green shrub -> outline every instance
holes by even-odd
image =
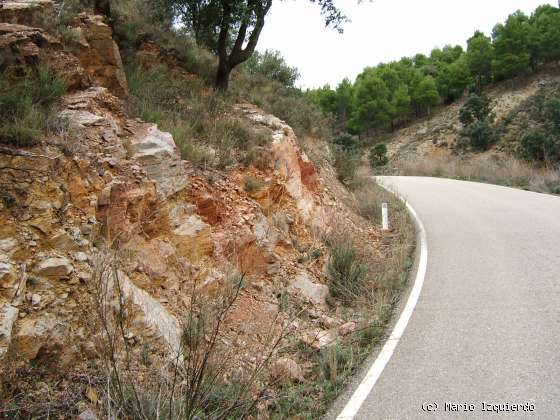
[[[496,134],[494,128],[490,125],[488,121],[479,121],[471,124],[464,128],[462,132],[462,136],[468,139],[468,143],[473,150],[482,151],[486,150],[493,144],[496,139]]]
[[[560,98],[555,98],[546,102],[544,105],[545,116],[547,120],[547,122],[551,125],[551,129],[555,131],[560,135]]]
[[[354,353],[354,349],[350,346],[346,346],[339,342],[338,342],[321,350],[319,357],[319,366],[322,372],[324,379],[329,381],[333,384],[343,383],[343,379],[350,374],[356,362],[356,357]]]
[[[183,158],[201,166],[211,166],[222,169],[238,162],[250,162],[249,155],[257,156],[255,150],[269,141],[269,137],[262,132],[254,129],[249,123],[231,113],[231,102],[226,98],[207,88],[201,79],[185,77],[183,73],[174,71],[165,66],[147,67],[137,62],[130,62],[125,67],[129,82],[130,96],[128,100],[129,112],[147,121],[155,123],[163,130],[172,134]]]
[[[40,140],[43,133],[41,130],[33,127],[24,126],[13,123],[9,123],[1,127],[0,128],[0,143],[7,144],[18,147],[29,147],[37,144]]]
[[[464,127],[461,134],[466,141],[461,141],[458,145],[463,146],[469,145],[473,150],[480,151],[487,150],[496,139],[496,132],[492,125],[494,120],[494,116],[491,110],[492,106],[492,100],[488,97],[484,95],[472,94],[468,99],[460,110],[459,114],[459,118]]]
[[[360,143],[358,137],[352,135],[348,133],[344,133],[333,140],[333,143],[341,148],[346,151],[354,151],[360,148]]]
[[[385,144],[377,144],[370,150],[369,155],[369,160],[372,167],[377,167],[386,165],[388,162],[387,152],[387,148]]]
[[[342,240],[332,246],[327,266],[327,273],[329,289],[332,296],[341,300],[347,303],[352,303],[361,292],[365,278],[367,274],[367,267],[363,262],[357,251],[351,242],[347,240]]]
[[[300,76],[297,68],[291,67],[287,64],[279,51],[273,50],[267,50],[263,53],[255,52],[244,65],[246,69],[250,74],[263,76],[272,81],[278,82],[287,87],[293,88],[296,81]]]
[[[459,119],[465,127],[475,122],[479,122],[493,119],[491,112],[492,101],[488,96],[483,95],[471,94],[459,112]]]
[[[523,160],[545,162],[555,161],[559,158],[558,153],[560,150],[559,146],[552,137],[543,133],[538,131],[534,131],[527,134],[523,137],[518,147],[518,153]]]
[[[113,2],[112,11],[115,33],[115,37],[121,48],[124,62],[131,61],[136,54],[138,46],[144,41],[149,41],[153,42],[168,52],[172,56],[177,59],[181,66],[190,72],[196,74],[208,82],[214,81],[217,67],[217,59],[211,52],[198,47],[192,36],[185,31],[173,25],[173,20],[170,3],[165,0],[158,0],[147,2],[143,0],[122,0],[117,2]]]

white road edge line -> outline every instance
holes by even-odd
[[[428,251],[426,231],[422,222],[415,210],[406,200],[395,191],[382,183],[380,179],[376,177],[378,184],[385,189],[398,197],[405,203],[408,210],[415,220],[417,225],[420,244],[420,252],[419,263],[414,285],[404,309],[399,318],[393,330],[376,359],[368,371],[365,377],[351,397],[342,411],[338,416],[336,420],[347,420],[354,419],[364,402],[372,390],[391,357],[408,324],[419,298],[424,282],[427,270]]]

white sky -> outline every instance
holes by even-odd
[[[298,83],[301,87],[317,87],[328,83],[335,87],[345,76],[353,80],[366,67],[420,53],[429,54],[432,48],[452,44],[466,45],[466,41],[477,29],[489,34],[496,23],[504,21],[508,15],[519,9],[529,14],[540,4],[558,5],[557,1],[531,0],[379,0],[367,1],[357,4],[357,0],[336,0],[337,4],[352,21],[345,24],[342,36],[332,29],[325,29],[319,7],[306,0],[286,0],[274,2],[259,41],[257,50],[275,49],[280,51],[289,65],[297,67],[302,75]]]

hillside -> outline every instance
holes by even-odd
[[[504,82],[483,92],[490,98],[492,112],[495,118],[492,127],[495,133],[495,140],[486,151],[472,151],[460,144],[465,141],[463,134],[464,127],[459,118],[461,109],[467,101],[466,97],[448,106],[441,107],[429,118],[425,118],[395,132],[386,134],[380,141],[386,143],[390,164],[383,171],[405,175],[440,176],[494,183],[522,188],[540,192],[560,194],[560,174],[553,164],[548,165],[544,162],[535,162],[533,158],[525,160],[522,155],[522,141],[536,132],[547,132],[547,123],[542,116],[544,102],[560,97],[560,74],[557,66],[553,66],[539,74],[518,79],[514,83]]]
[[[222,99],[204,83],[202,76],[183,65],[178,52],[147,38],[118,46],[104,17],[78,11],[67,15],[59,2],[8,1],[0,11],[0,49],[2,56],[0,159],[0,418],[54,417],[92,419],[107,412],[110,418],[158,418],[160,410],[168,410],[170,418],[192,418],[202,413],[219,418],[252,414],[263,418],[318,417],[373,345],[381,339],[409,267],[413,233],[403,206],[392,203],[391,231],[382,232],[377,223],[381,201],[390,200],[372,186],[358,198],[337,180],[329,147],[311,128],[298,137],[289,124],[250,103]],[[45,16],[63,16],[65,21],[54,26]],[[275,91],[263,81],[248,80],[270,92]],[[262,105],[270,104],[270,97],[261,96]],[[294,105],[298,99],[287,97],[282,100]]]
[[[495,124],[500,133],[496,142],[482,155],[502,156],[515,154],[517,146],[523,136],[539,125],[534,117],[535,107],[540,99],[558,96],[560,89],[560,69],[554,66],[549,69],[531,77],[523,78],[512,83],[508,81],[488,89],[484,93],[492,99],[492,109],[495,115]],[[410,125],[386,136],[382,141],[387,143],[389,157],[396,160],[415,160],[425,158],[455,155],[462,153],[457,144],[463,127],[459,119],[459,111],[465,105],[466,97],[448,106],[440,107],[432,116],[416,121]],[[473,153],[468,156],[474,158]]]
[[[374,172],[442,176],[497,183],[550,193],[558,193],[560,186],[558,171],[560,162],[560,95],[558,84],[560,49],[560,8],[544,3],[528,14],[520,10],[514,11],[503,21],[497,23],[488,35],[477,30],[463,45],[446,45],[432,49],[429,55],[420,53],[389,62],[366,67],[353,81],[345,79],[332,89],[329,85],[306,91],[308,99],[322,109],[323,113],[331,118],[335,143],[345,156],[337,166],[348,167],[343,161],[368,161]],[[351,170],[343,178],[351,179]]]

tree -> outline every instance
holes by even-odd
[[[495,75],[499,80],[508,79],[523,74],[529,69],[531,62],[531,57],[529,48],[530,44],[530,25],[528,17],[520,11],[509,16],[505,24],[498,24],[493,31],[493,44],[495,52],[494,59],[492,63],[492,67]]]
[[[335,115],[336,111],[336,92],[331,88],[329,84],[325,84],[324,86],[316,89],[307,90],[306,95],[312,103],[316,104],[321,109],[324,114],[330,114]]]
[[[386,165],[388,162],[387,152],[387,148],[385,144],[380,143],[376,145],[370,150],[369,155],[369,160],[372,167],[377,167]]]
[[[427,111],[428,114],[430,114],[431,107],[435,106],[438,102],[440,98],[435,80],[430,76],[426,76],[418,85],[416,89],[414,90],[412,98],[417,107],[417,111],[420,112]]]
[[[478,121],[491,120],[493,119],[492,110],[492,100],[488,96],[484,95],[472,94],[467,100],[459,112],[459,119],[464,126],[467,126]]]
[[[198,43],[213,50],[218,55],[218,67],[215,84],[219,90],[225,92],[228,87],[231,72],[235,67],[249,59],[254,52],[265,23],[265,18],[270,10],[273,0],[169,0],[174,7],[176,13],[185,25],[195,36]],[[322,14],[325,18],[326,25],[341,30],[341,25],[346,19],[335,5],[333,0],[309,0],[320,6]]]
[[[560,9],[554,7],[549,5],[544,5],[537,8],[531,18],[531,22],[535,29],[534,34],[533,47],[536,43],[539,53],[539,58],[546,62],[556,61],[560,60]]]
[[[273,50],[267,50],[263,53],[255,52],[246,63],[246,67],[251,74],[259,74],[267,78],[278,82],[287,87],[293,87],[300,75],[297,68],[291,67],[287,64],[279,51]]]
[[[109,18],[111,18],[111,0],[94,0],[94,11],[95,13],[107,16]]]
[[[354,133],[362,133],[375,128],[385,128],[390,125],[394,113],[394,109],[390,101],[390,93],[384,81],[376,74],[374,69],[369,68],[359,75],[355,85],[355,90],[352,116],[348,124],[348,129]]]
[[[375,74],[383,80],[389,91],[388,99],[390,106],[388,110],[391,114],[391,129],[393,129],[395,121],[406,118],[410,112],[411,98],[409,94],[409,90],[407,85],[401,78],[398,72],[390,65],[379,65],[375,70]]]
[[[441,49],[437,48],[433,50],[430,55],[431,61],[438,67],[442,64],[451,64],[456,61],[462,56],[464,52],[462,47],[458,45],[456,46],[446,45]]]
[[[467,46],[466,60],[469,68],[475,80],[477,91],[480,93],[482,86],[490,81],[492,72],[492,62],[494,54],[491,38],[486,36],[482,32],[478,31],[467,41],[468,48]]]
[[[337,117],[340,121],[347,121],[350,116],[352,112],[353,90],[353,86],[349,79],[345,78],[337,87],[335,93],[335,97],[334,112]]]
[[[491,125],[485,120],[483,121],[477,121],[471,124],[464,128],[462,134],[470,140],[470,145],[474,150],[483,151],[488,149],[490,145],[494,142],[495,138],[495,132]]]
[[[464,53],[457,60],[450,64],[442,67],[438,72],[436,80],[438,91],[445,103],[450,103],[460,98],[463,94],[465,90],[473,81],[467,61],[467,57]]]

